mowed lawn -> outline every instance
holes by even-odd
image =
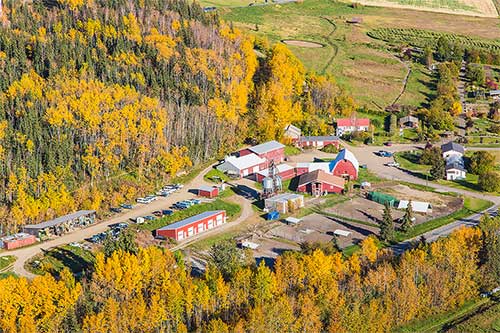
[[[246,3],[241,8],[219,8],[219,14],[227,21],[231,21],[235,26],[261,37],[265,37],[273,44],[287,39],[311,41],[323,44],[324,48],[309,48],[294,46],[288,46],[292,51],[305,65],[310,70],[323,74],[332,74],[338,83],[353,95],[360,105],[373,109],[382,109],[393,102],[400,92],[408,69],[396,57],[387,50],[387,45],[383,42],[372,39],[365,34],[368,30],[379,27],[416,28],[457,33],[465,31],[469,34],[486,38],[497,38],[500,34],[500,27],[495,19],[471,17],[401,9],[362,6],[355,9],[348,3],[319,0],[306,0],[300,3],[258,5],[250,6]],[[407,89],[398,102],[418,106],[425,106],[432,91],[433,78],[422,65],[412,64],[412,72],[409,78]],[[346,24],[346,18],[359,17],[364,21],[358,25]],[[210,0],[231,6],[235,0]]]

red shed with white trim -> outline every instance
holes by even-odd
[[[168,237],[180,241],[186,239],[195,235],[214,228],[226,223],[226,214],[225,210],[219,210],[217,211],[208,211],[171,224],[156,230],[156,236]]]

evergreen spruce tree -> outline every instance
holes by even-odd
[[[392,215],[391,211],[391,207],[387,201],[384,208],[383,218],[380,225],[380,238],[384,241],[392,241],[394,238],[394,227]]]
[[[403,232],[407,232],[412,226],[413,222],[412,220],[414,216],[412,208],[412,201],[410,200],[407,207],[405,211],[405,213],[402,219],[401,225],[400,227]]]

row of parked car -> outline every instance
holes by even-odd
[[[149,195],[145,197],[141,197],[136,199],[136,202],[139,203],[144,204],[148,204],[158,199],[158,196],[161,196],[166,197],[175,192],[183,188],[183,184],[176,184],[172,185],[167,185],[157,192],[156,191],[156,195]]]
[[[127,228],[129,227],[128,223],[122,222],[121,223],[117,223],[109,226],[111,228],[110,229],[104,232],[94,235],[88,239],[87,240],[92,243],[97,244],[99,244],[103,242],[109,236],[113,238],[111,239],[117,239],[122,231]]]
[[[201,200],[197,199],[188,199],[190,200],[186,200],[177,202],[170,207],[172,208],[181,210],[186,209],[194,205],[202,203],[201,202]]]

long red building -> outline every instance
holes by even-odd
[[[220,210],[216,211],[207,211],[202,213],[166,226],[156,230],[156,236],[172,238],[178,241],[186,239],[195,235],[214,228],[226,223],[226,214],[225,210]]]
[[[239,151],[239,157],[251,154],[255,154],[261,158],[263,158],[269,161],[273,160],[275,164],[283,163],[285,156],[284,150],[285,146],[275,140],[267,142]]]

